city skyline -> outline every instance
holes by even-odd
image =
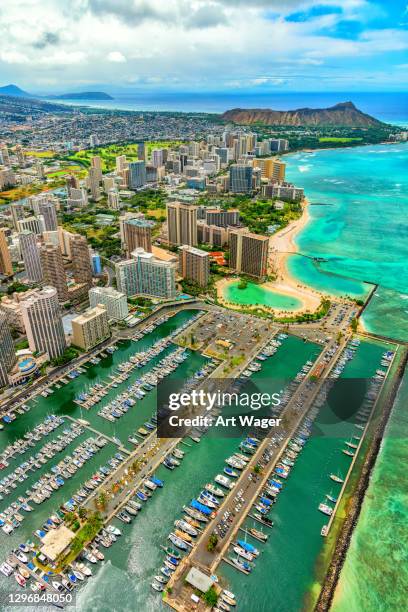
[[[402,90],[407,77],[408,17],[406,1],[398,0],[391,5],[383,0],[324,0],[318,3],[307,0],[293,0],[285,3],[285,8],[273,0],[257,0],[249,4],[238,0],[200,0],[190,3],[185,0],[172,0],[164,4],[156,0],[146,1],[77,0],[73,2],[47,0],[39,5],[28,0],[5,0],[0,18],[3,46],[0,56],[3,83],[14,82],[34,93],[81,91],[104,88],[110,93],[146,91],[250,91],[275,93],[281,91],[361,91]],[[214,66],[217,66],[217,79],[214,83]]]

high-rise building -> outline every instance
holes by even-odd
[[[9,250],[6,236],[6,232],[4,228],[0,228],[0,274],[7,276],[11,276],[13,273],[13,269],[12,262]]]
[[[99,145],[100,143],[99,138],[97,134],[91,134],[89,137],[89,143],[91,148],[93,148]]]
[[[215,225],[220,227],[237,226],[240,224],[239,209],[233,209],[225,210],[217,208],[205,208],[205,214],[204,219],[208,225]]]
[[[31,216],[18,220],[17,226],[18,232],[23,232],[24,230],[28,230],[33,232],[39,236],[46,230],[45,226],[45,222],[43,216]]]
[[[206,287],[209,281],[210,265],[209,254],[202,250],[186,245],[180,246],[179,255],[179,271],[182,277],[195,283],[202,287]]]
[[[2,162],[5,166],[9,166],[10,165],[10,161],[9,152],[6,144],[2,144],[1,146],[0,144],[0,151],[2,158]]]
[[[283,183],[272,183],[263,186],[262,191],[262,195],[266,197],[275,197],[280,199],[284,201],[295,201],[300,202],[304,197],[304,189],[297,187],[290,183],[285,182]]]
[[[64,264],[60,247],[47,242],[40,248],[42,270],[45,283],[50,286],[55,288],[57,292],[58,298],[62,303],[68,300],[68,291],[64,266]]]
[[[43,279],[43,272],[39,246],[38,247],[36,233],[26,230],[19,234],[19,239],[20,249],[23,261],[27,280],[32,283],[40,283]]]
[[[167,216],[168,238],[169,243],[175,245],[185,245],[193,246],[197,245],[197,207],[177,202],[172,202],[167,204]]]
[[[84,283],[90,286],[92,285],[92,270],[90,258],[90,252],[88,243],[86,237],[79,234],[74,234],[71,239],[71,252],[73,253],[72,262],[74,278],[77,283]]]
[[[121,155],[116,157],[116,172],[119,174],[128,167],[128,163],[127,160],[126,155]]]
[[[18,165],[22,168],[24,168],[26,164],[24,151],[21,145],[17,144],[15,147],[15,151],[17,158]]]
[[[0,191],[4,190],[5,188],[10,187],[16,184],[16,178],[14,173],[12,169],[7,167],[2,166],[4,167],[0,167]]]
[[[7,386],[8,384],[8,372],[12,367],[16,361],[15,350],[6,314],[4,312],[0,312],[0,387]]]
[[[66,185],[68,196],[70,195],[70,190],[73,189],[79,189],[79,179],[74,175],[67,175],[66,180]]]
[[[122,221],[120,221],[121,225],[122,248],[126,253],[129,258],[131,254],[136,248],[142,247],[146,252],[151,252],[152,248],[151,243],[152,227],[154,226],[154,222],[143,218],[126,218]]]
[[[216,147],[215,149],[215,153],[219,156],[221,165],[222,164],[228,164],[229,158],[229,148],[225,147]]]
[[[103,189],[106,194],[110,191],[108,190],[114,189],[116,186],[115,180],[113,176],[104,176],[102,179]]]
[[[39,203],[39,213],[44,219],[45,231],[56,231],[58,226],[56,207],[55,202],[51,200],[44,200]]]
[[[230,231],[230,259],[229,264],[231,268],[238,272],[261,278],[265,277],[267,273],[269,245],[269,238],[249,232],[245,229],[235,229]]]
[[[147,164],[146,167],[146,179],[147,183],[154,183],[158,181],[159,179],[159,169],[160,171],[160,175],[161,177],[161,172],[163,167],[157,168],[151,164]]]
[[[289,148],[289,141],[285,139],[269,139],[269,143],[271,152],[284,152],[288,150]]]
[[[138,294],[164,298],[174,298],[176,295],[176,288],[175,279],[177,267],[177,262],[160,260],[150,253],[146,252],[142,248],[138,248],[132,254],[132,259],[126,260],[116,264],[116,277],[118,290],[124,293],[128,296],[132,296]]]
[[[117,190],[118,189],[113,188],[108,190],[108,208],[112,209],[113,210],[119,210],[121,206],[121,203],[119,194]]]
[[[99,186],[101,178],[100,177],[100,172],[98,168],[94,167],[90,167],[88,175],[88,186],[90,190],[91,194],[91,199],[96,202],[100,199],[101,195],[100,186]]]
[[[44,243],[51,243],[57,246],[60,246],[60,237],[58,229],[57,230],[49,231],[45,231],[42,236]]]
[[[66,344],[57,291],[54,287],[45,286],[41,291],[37,291],[26,300],[21,303],[21,309],[30,349],[32,351],[44,352],[48,354],[49,358],[53,359],[62,355],[66,348]]]
[[[40,161],[38,159],[35,165],[35,166],[37,177],[42,180],[46,179],[45,178],[45,171],[44,164]]]
[[[92,271],[95,276],[103,275],[102,274],[102,267],[101,258],[99,254],[100,253],[95,252],[91,254],[91,259]]]
[[[69,192],[69,196],[67,199],[67,205],[69,208],[74,207],[80,207],[88,205],[88,194],[86,188],[76,188],[72,187]],[[100,194],[100,190],[98,185],[94,182],[93,187],[93,192],[95,196],[99,198]],[[88,185],[90,182],[88,179]]]
[[[146,183],[146,166],[145,161],[141,160],[135,161],[129,163],[128,167],[129,173],[129,189],[137,189],[144,186]]]
[[[91,163],[91,168],[94,168],[96,172],[99,182],[99,184],[102,180],[102,161],[100,156],[93,156],[90,161]]]
[[[202,220],[197,221],[197,235],[199,244],[207,244],[221,248],[225,245],[229,243],[229,231],[234,228],[226,228],[214,225],[210,225]]]
[[[37,289],[31,289],[23,292],[15,292],[11,295],[4,295],[0,301],[0,311],[6,314],[9,325],[12,330],[16,330],[21,333],[25,334],[25,329],[21,311],[21,302],[25,301],[29,296],[37,292]]]
[[[163,149],[153,149],[152,154],[152,165],[157,168],[163,166],[164,164],[164,158]]]
[[[144,142],[140,142],[139,144],[138,142],[138,159],[141,160],[145,161],[146,159],[146,151],[145,144]]]
[[[88,309],[82,314],[72,320],[72,343],[86,351],[90,350],[105,340],[110,337],[110,331],[108,323],[108,317],[106,309],[103,305],[99,305]]]
[[[25,208],[23,202],[13,202],[10,207],[13,223],[14,229],[18,231],[18,221],[24,219],[25,213]]]
[[[235,164],[230,167],[229,182],[229,190],[233,193],[251,193],[252,189],[252,182],[253,170],[252,166],[240,164]]]
[[[90,306],[94,307],[101,303],[106,308],[108,319],[123,320],[128,316],[129,311],[128,309],[127,296],[111,287],[95,287],[89,290],[89,296]]]
[[[285,174],[286,164],[283,162],[274,158],[261,158],[253,160],[253,164],[254,168],[261,168],[261,177],[276,182],[283,182],[285,179]]]
[[[71,241],[75,234],[72,233],[59,226],[58,229],[59,240],[59,244],[62,254],[70,259],[72,259],[71,245]]]

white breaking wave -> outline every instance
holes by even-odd
[[[311,171],[309,170],[313,167],[310,165],[300,165],[302,166],[298,166],[298,170],[303,173],[306,172]]]

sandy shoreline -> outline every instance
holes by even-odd
[[[283,317],[308,312],[314,312],[319,308],[321,300],[323,294],[309,287],[298,282],[289,272],[287,265],[288,256],[292,253],[298,253],[298,248],[295,242],[295,237],[306,226],[310,219],[307,198],[303,203],[302,217],[294,221],[271,237],[269,243],[269,268],[276,277],[276,280],[263,283],[262,287],[287,296],[296,298],[302,303],[299,308],[287,310],[280,310],[265,306],[257,306],[269,311],[273,310],[276,316]],[[225,299],[225,288],[237,279],[225,278],[217,282],[217,295],[220,303],[231,308],[250,307],[250,305],[233,304]]]
[[[276,276],[276,280],[268,284],[272,288],[282,293],[295,296],[302,301],[303,305],[302,310],[313,312],[319,307],[321,299],[324,294],[306,285],[301,284],[297,279],[290,274],[288,267],[288,258],[290,254],[297,254],[299,250],[295,240],[297,235],[303,230],[310,220],[309,206],[309,202],[306,198],[303,202],[303,208],[301,217],[294,221],[271,237],[269,242],[270,248],[270,265],[271,269]]]
[[[281,310],[268,306],[254,305],[253,308],[262,308],[267,311],[272,312],[278,317],[285,317],[302,313],[314,313],[319,307],[323,298],[336,298],[326,292],[317,290],[310,286],[303,284],[291,274],[288,268],[288,260],[290,255],[299,253],[299,249],[296,243],[296,238],[309,222],[311,218],[309,210],[309,201],[305,198],[302,204],[302,215],[269,238],[269,258],[268,267],[271,274],[275,276],[275,280],[266,282],[261,285],[264,289],[269,289],[280,294],[297,298],[301,303],[301,307],[288,310]],[[225,288],[237,279],[238,275],[234,278],[225,278],[217,282],[217,296],[220,303],[227,307],[235,309],[246,308],[251,308],[250,304],[246,305],[230,302],[225,297]],[[365,331],[364,324],[360,320],[360,330]]]

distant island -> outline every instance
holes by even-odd
[[[77,92],[73,92],[62,94],[51,94],[47,96],[29,93],[18,86],[14,84],[10,84],[0,87],[0,95],[5,96],[10,96],[22,98],[40,99],[73,100],[112,100],[115,98],[104,92],[97,91]]]
[[[238,108],[226,111],[221,117],[224,121],[228,121],[243,125],[261,124],[266,125],[289,126],[309,126],[313,127],[322,126],[369,127],[377,127],[383,125],[380,121],[369,115],[362,112],[351,102],[344,102],[328,108],[316,109],[304,108],[286,111],[277,111],[269,109],[242,109]]]
[[[84,92],[70,93],[48,96],[49,98],[56,99],[65,100],[63,99],[72,100],[113,100],[114,98],[108,94],[104,92],[94,91],[87,91],[89,92]]]

